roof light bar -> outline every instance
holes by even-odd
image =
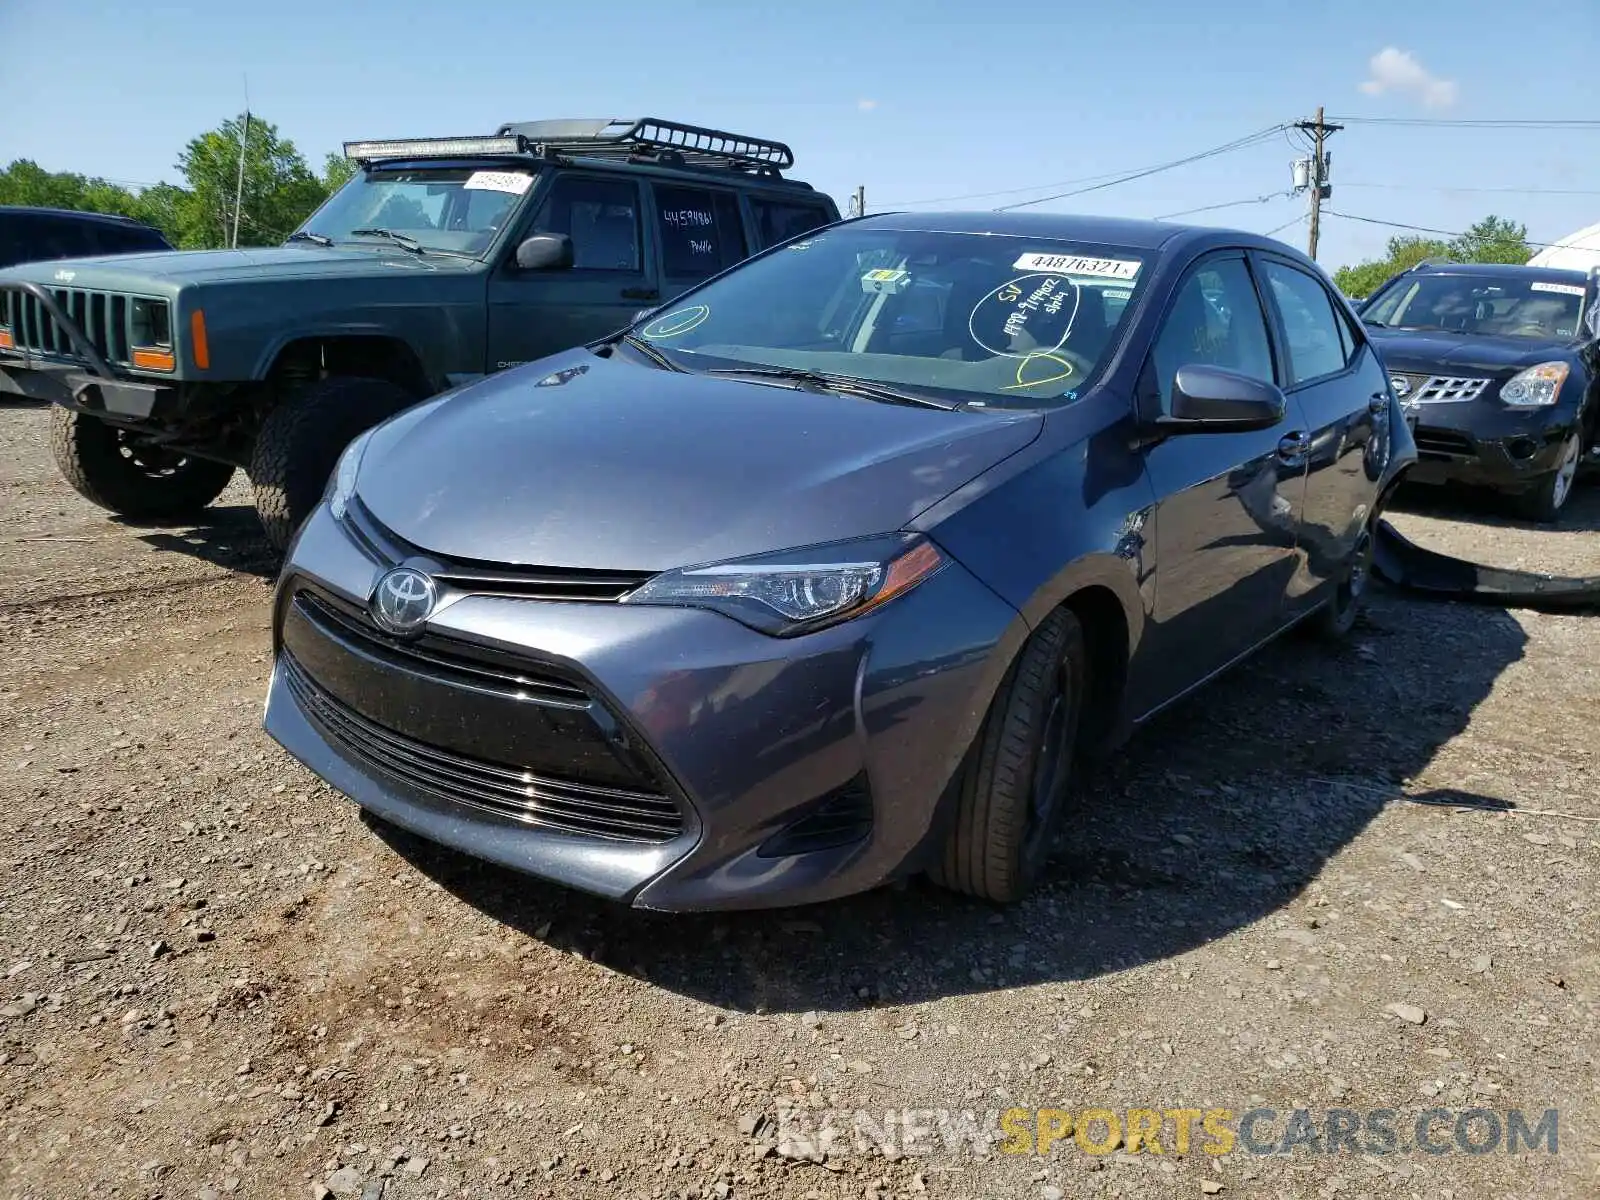
[[[526,140],[520,136],[467,136],[469,137],[357,141],[344,143],[345,158],[360,161],[389,158],[454,157],[484,154],[516,154],[526,150]]]

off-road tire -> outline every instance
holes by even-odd
[[[1000,684],[959,780],[956,813],[940,860],[928,872],[938,885],[995,902],[1008,903],[1021,899],[1032,888],[1053,844],[1072,783],[1082,705],[1088,683],[1088,658],[1081,624],[1071,611],[1059,608],[1033,632]],[[1047,738],[1053,741],[1059,773],[1046,813],[1033,814],[1035,794],[1042,782],[1040,768]],[[1064,707],[1057,720],[1051,720],[1052,705],[1058,700]]]
[[[1559,520],[1578,482],[1577,475],[1584,459],[1585,437],[1581,429],[1575,429],[1563,447],[1563,461],[1561,466],[1542,477],[1533,488],[1515,498],[1516,506],[1521,516],[1542,524],[1553,524]],[[1565,456],[1574,454],[1576,458],[1569,462]]]
[[[269,542],[280,552],[285,551],[299,528],[320,501],[341,452],[358,434],[414,403],[416,397],[389,381],[369,378],[337,377],[317,381],[288,396],[270,412],[259,431],[252,451],[249,471],[257,512]]]
[[[232,478],[235,469],[229,464],[184,456],[140,443],[137,435],[93,416],[60,406],[51,407],[49,441],[53,457],[63,477],[82,496],[102,508],[129,519],[175,519],[196,515],[218,497]]]

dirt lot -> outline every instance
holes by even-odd
[[[238,484],[198,529],[121,527],[69,492],[48,464],[41,409],[0,408],[0,785],[5,837],[0,905],[0,1114],[7,1194],[17,1197],[373,1196],[746,1197],[1593,1197],[1600,1188],[1600,932],[1594,888],[1600,853],[1600,642],[1596,620],[1428,604],[1380,592],[1351,646],[1335,653],[1294,637],[1162,718],[1093,782],[1048,887],[1026,906],[1002,913],[915,884],[820,908],[709,920],[633,914],[496,871],[372,825],[278,750],[258,729],[268,665],[269,558]],[[1088,1154],[1069,1137],[1044,1156],[943,1146],[945,1125],[904,1149],[904,1109],[993,1111],[1028,1107],[1276,1110],[1254,1130],[1258,1145],[1284,1138],[1300,1108],[1324,1131],[1330,1109],[1396,1109],[1397,1152],[1211,1153],[1163,1128],[1161,1152]],[[1398,519],[1425,544],[1508,564],[1600,573],[1600,489],[1588,489],[1562,531],[1538,531],[1453,508]],[[1470,1108],[1525,1111],[1529,1128],[1558,1108],[1558,1150],[1461,1152],[1453,1115]],[[889,1154],[846,1138],[820,1163],[780,1104],[875,1111]],[[1433,1129],[1445,1155],[1409,1150],[1417,1112],[1448,1109]],[[1087,1123],[1089,1145],[1108,1149],[1105,1124]]]

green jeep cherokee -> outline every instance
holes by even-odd
[[[269,540],[281,550],[316,503],[342,447],[367,426],[449,387],[605,336],[692,285],[759,250],[840,218],[831,198],[783,175],[794,156],[782,143],[651,118],[625,121],[571,120],[506,124],[494,136],[348,143],[344,153],[362,169],[279,247],[141,254],[44,262],[0,271],[0,390],[54,402],[51,448],[64,477],[88,500],[131,519],[191,516],[217,497],[238,467],[246,469]]]

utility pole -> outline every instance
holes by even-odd
[[[865,189],[863,184],[858,186],[852,199],[850,215],[859,217],[865,215]]]
[[[1324,148],[1327,137],[1343,129],[1342,125],[1327,123],[1324,118],[1324,107],[1319,105],[1314,121],[1298,121],[1295,126],[1313,137],[1313,156],[1311,160],[1307,187],[1310,194],[1308,253],[1312,260],[1316,259],[1320,234],[1320,212],[1322,200],[1331,197],[1331,186],[1328,181],[1329,159]]]

